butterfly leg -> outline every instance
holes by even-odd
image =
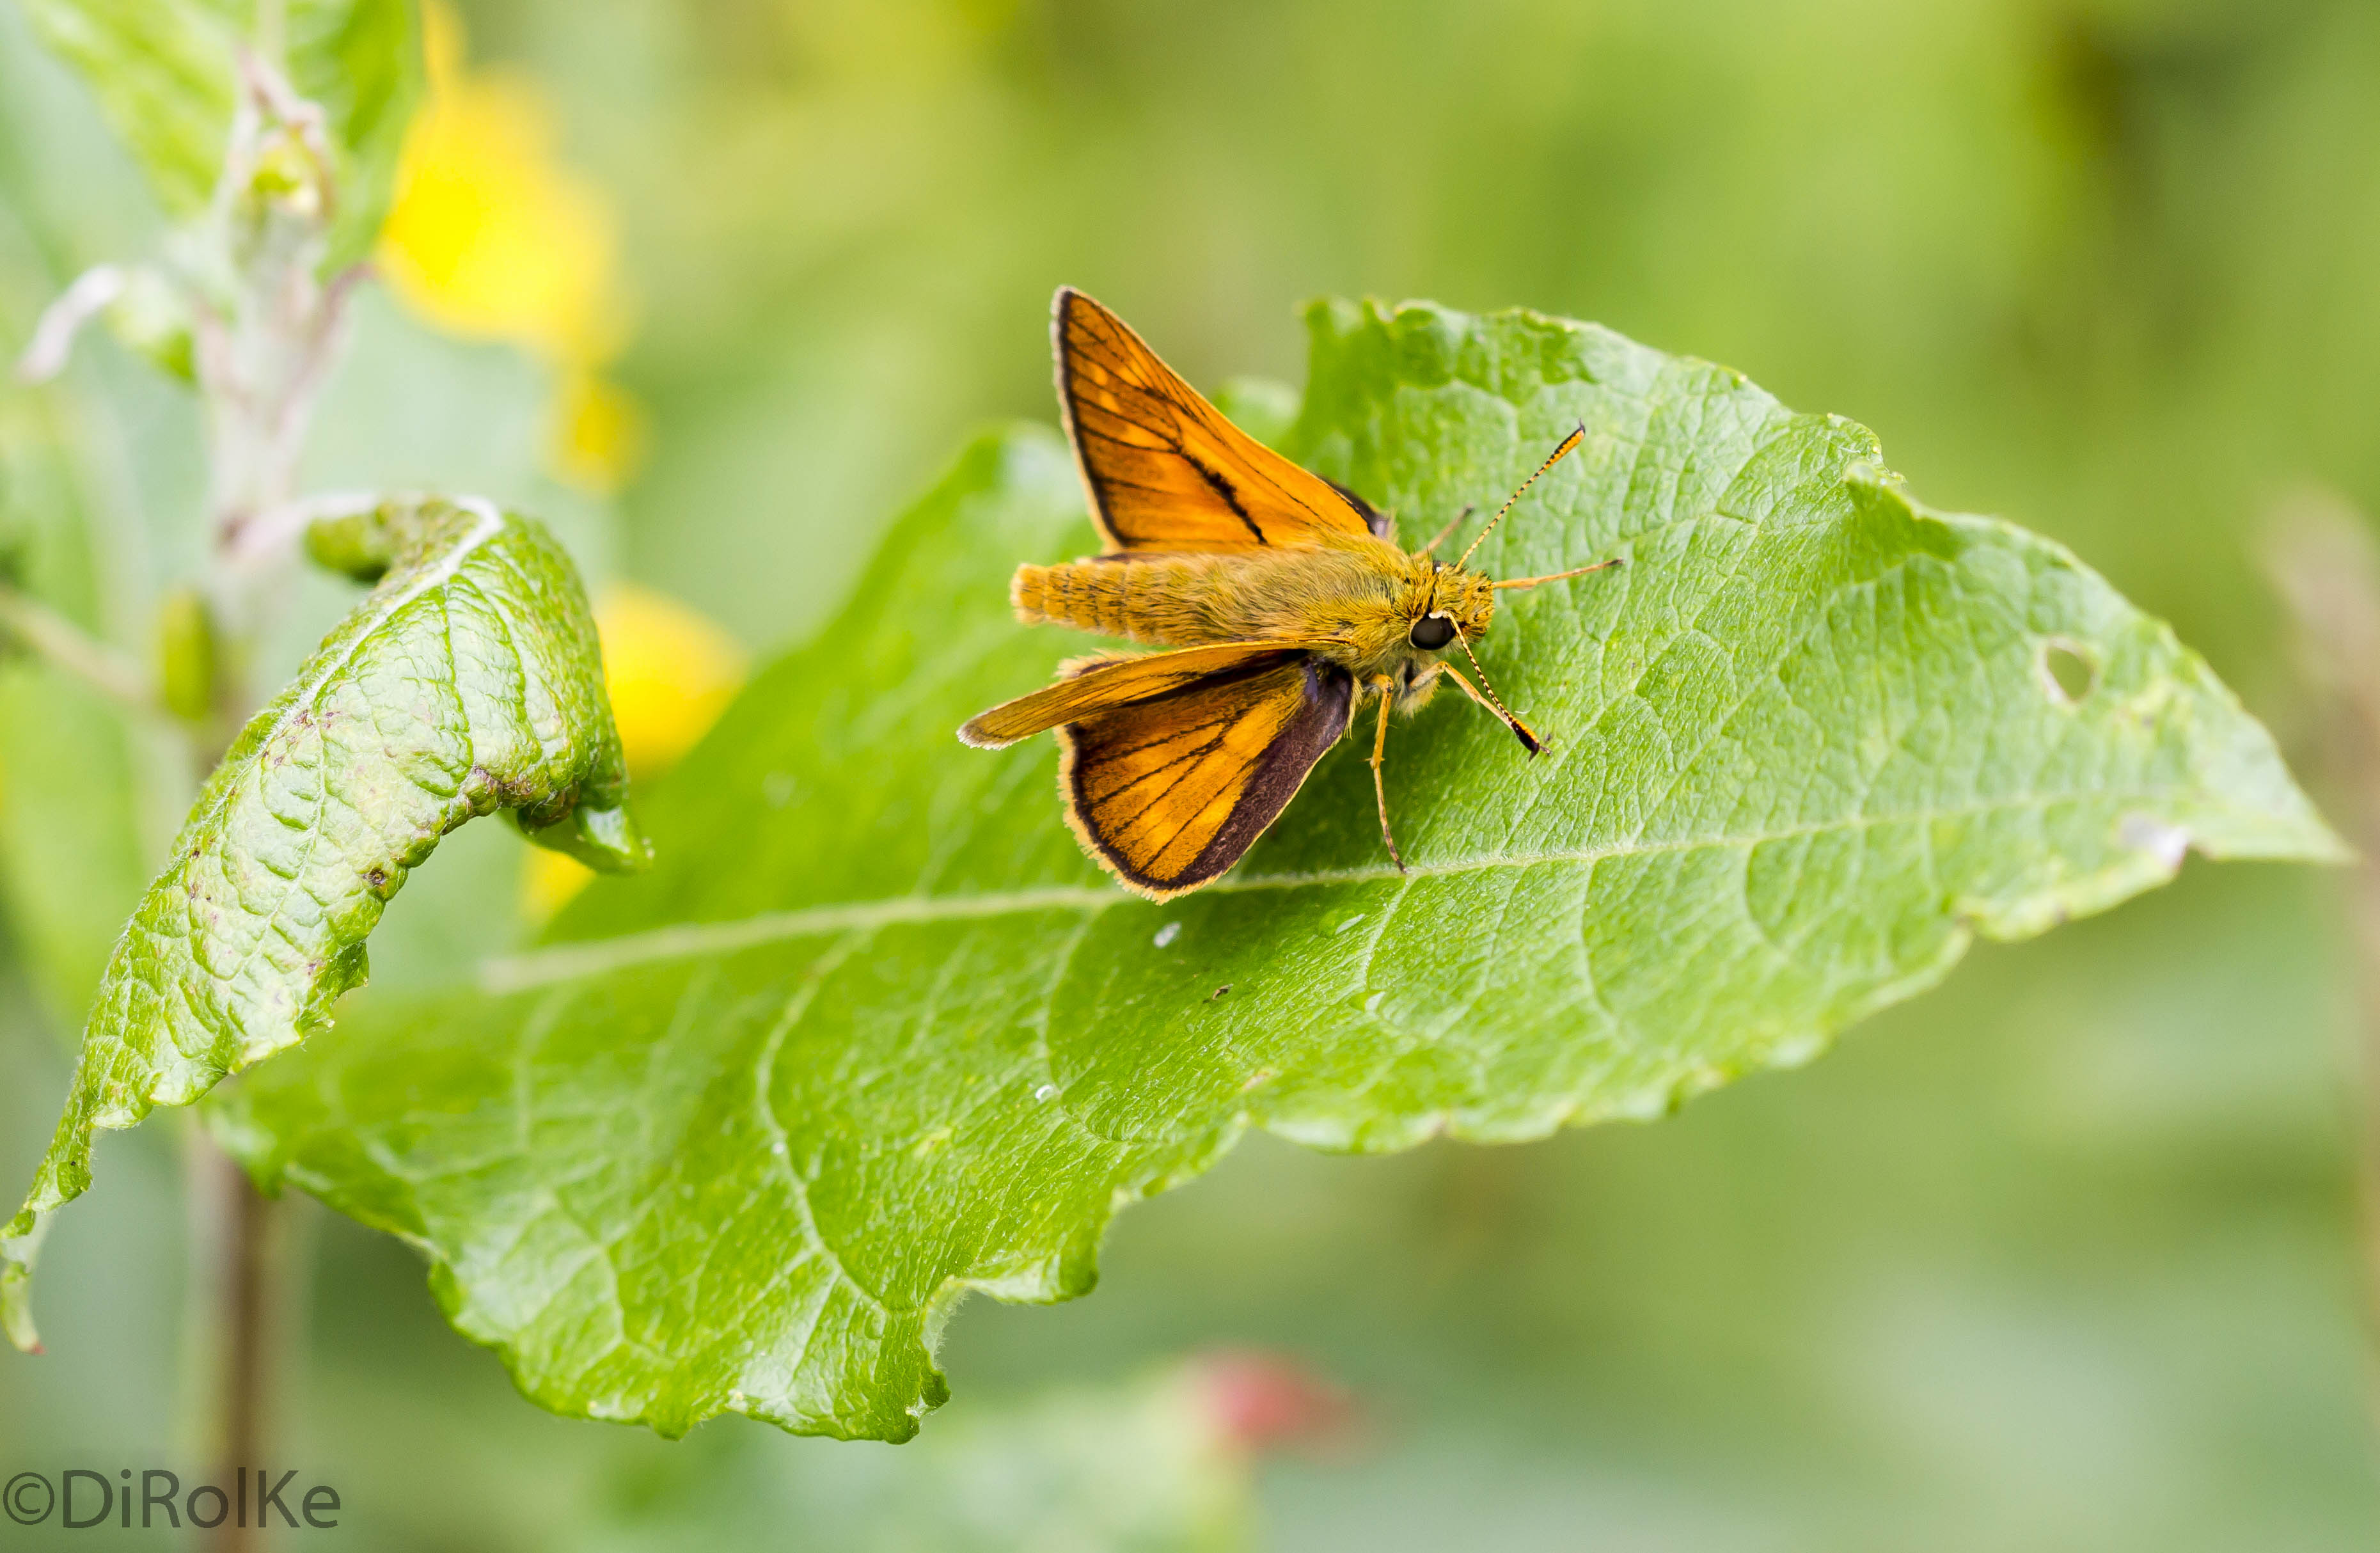
[[[1394,840],[1388,816],[1382,770],[1386,735],[1394,698],[1393,683],[1384,674],[1374,679],[1370,686],[1378,696],[1380,708],[1374,749],[1369,761],[1373,775],[1379,819],[1384,840],[1390,854],[1401,874],[1408,871]]]
[[[1488,698],[1464,676],[1451,665],[1440,662],[1439,670],[1456,684],[1470,698],[1511,727],[1533,756],[1542,747],[1542,742],[1527,725]]]

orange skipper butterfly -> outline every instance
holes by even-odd
[[[1116,315],[1081,292],[1061,287],[1054,301],[1053,338],[1059,403],[1104,549],[1100,556],[1052,566],[1020,565],[1010,590],[1018,617],[1176,649],[1148,654],[1099,654],[1067,661],[1055,684],[983,712],[959,730],[965,744],[993,749],[1053,728],[1062,748],[1061,794],[1069,824],[1089,855],[1135,893],[1163,900],[1203,886],[1228,869],[1282,811],[1322,754],[1347,732],[1364,696],[1377,697],[1380,711],[1370,760],[1384,843],[1402,872],[1380,775],[1390,711],[1417,710],[1445,676],[1506,724],[1533,756],[1541,741],[1499,700],[1472,649],[1490,627],[1497,589],[1529,588],[1618,564],[1614,560],[1536,577],[1495,581],[1464,569],[1471,553],[1530,485],[1585,439],[1584,426],[1569,434],[1451,564],[1435,554],[1469,510],[1417,552],[1398,547],[1390,520],[1355,494],[1274,453],[1234,426],[1174,372]],[[1480,679],[1476,686],[1440,656],[1458,647]]]

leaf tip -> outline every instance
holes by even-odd
[[[525,837],[533,843],[566,855],[601,873],[636,873],[650,868],[655,855],[652,847],[625,805],[599,805],[580,802],[560,817],[542,824],[517,809],[513,814]]]

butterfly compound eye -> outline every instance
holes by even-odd
[[[1450,643],[1455,636],[1455,628],[1450,617],[1439,613],[1431,613],[1415,622],[1409,633],[1409,640],[1414,647],[1427,650],[1441,649]]]

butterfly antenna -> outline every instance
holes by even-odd
[[[1454,626],[1457,639],[1477,675],[1490,707],[1515,734],[1533,757],[1543,746],[1532,731],[1509,710],[1501,701],[1460,625],[1450,621]]]
[[[1582,422],[1516,490],[1490,521],[1471,542],[1456,564],[1458,571],[1464,566],[1474,552],[1536,479],[1542,476],[1585,439],[1585,430]]]

